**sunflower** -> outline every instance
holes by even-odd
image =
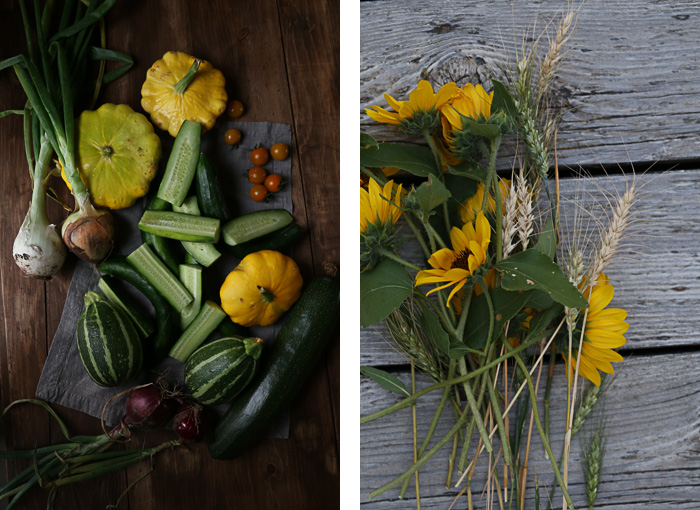
[[[614,295],[614,287],[610,284],[607,276],[603,274],[592,288],[588,287],[583,292],[584,296],[590,295],[588,312],[586,320],[584,336],[579,365],[579,374],[599,387],[601,380],[598,370],[610,374],[615,374],[611,363],[622,361],[623,357],[613,350],[622,346],[627,342],[623,335],[630,326],[625,321],[627,314],[626,310],[615,308],[607,308]],[[570,377],[576,364],[577,353],[572,353],[572,359],[567,362],[567,371]]]
[[[475,194],[460,205],[458,211],[461,219],[463,223],[472,222],[482,207],[483,202],[485,185],[483,183],[479,183]],[[499,186],[502,208],[502,212],[505,211],[505,203],[509,193],[511,180],[507,179],[499,179]],[[490,192],[487,201],[487,206],[486,211],[490,214],[494,214],[496,207],[496,202]]]
[[[475,120],[485,120],[490,117],[493,92],[488,94],[480,84],[476,85],[469,83],[461,88],[457,88],[452,101],[448,104],[443,105],[440,109],[443,117],[443,134],[448,141],[451,137],[450,134],[452,130],[462,130],[462,125],[463,117],[467,117]]]
[[[401,207],[402,184],[395,185],[393,180],[386,183],[383,188],[371,177],[366,190],[360,186],[360,209],[361,213],[360,224],[360,242],[361,250],[360,257],[361,267],[366,270],[371,269],[381,261],[386,251],[393,252],[396,246],[394,227],[402,212]]]
[[[360,208],[361,212],[361,216],[360,225],[362,234],[366,234],[371,224],[378,228],[383,228],[387,226],[393,226],[401,215],[401,202],[402,184],[396,185],[396,191],[394,191],[395,184],[393,180],[388,181],[383,188],[372,178],[369,178],[368,189],[360,188],[361,200]]]
[[[420,80],[416,88],[409,95],[409,101],[398,101],[388,94],[384,94],[385,99],[394,112],[375,106],[365,109],[366,113],[375,121],[400,126],[405,133],[414,135],[421,134],[426,131],[433,132],[439,121],[438,111],[451,100],[457,87],[453,81],[442,86],[436,94],[428,81]]]
[[[465,284],[468,278],[486,263],[491,234],[490,225],[481,211],[476,218],[475,223],[467,223],[461,229],[453,227],[450,233],[452,249],[444,248],[432,254],[428,262],[433,269],[419,271],[416,277],[416,286],[434,283],[443,283],[445,284],[430,291],[425,295],[455,285],[448,296],[447,303],[448,308],[451,299]]]

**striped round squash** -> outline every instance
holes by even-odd
[[[243,339],[232,337],[228,337],[214,341],[199,348],[188,359],[185,366],[185,384],[193,397],[203,404],[210,405],[218,405],[232,400],[250,381],[255,373],[257,362],[262,350],[262,338],[249,338]]]
[[[143,356],[141,343],[136,328],[124,313],[95,292],[91,291],[85,295],[85,309],[79,318],[76,330],[77,346],[83,364],[90,378],[99,386],[114,386],[125,382],[135,376],[141,369]]]

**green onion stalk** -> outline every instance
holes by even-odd
[[[39,278],[50,278],[62,265],[60,249],[55,247],[54,229],[50,228],[45,212],[46,180],[50,171],[51,152],[55,153],[62,167],[75,199],[76,210],[64,222],[61,233],[64,245],[81,259],[97,264],[108,256],[114,245],[115,223],[112,214],[95,208],[77,170],[75,155],[74,100],[85,96],[85,85],[94,85],[86,80],[85,72],[87,60],[100,60],[103,70],[105,59],[126,63],[108,78],[101,72],[95,87],[121,76],[134,63],[128,55],[91,46],[89,42],[98,20],[104,32],[103,16],[117,0],[70,2],[64,8],[58,23],[54,23],[56,31],[51,34],[54,0],[47,0],[42,13],[38,2],[33,3],[33,13],[29,13],[24,1],[19,1],[27,40],[27,55],[19,55],[0,62],[0,69],[13,68],[26,95],[31,112],[31,128],[25,130],[26,150],[31,169],[32,149],[37,161],[33,177],[34,190],[31,206],[16,242],[15,258],[26,273]]]
[[[46,209],[46,191],[48,178],[50,174],[50,164],[53,153],[50,143],[45,138],[41,141],[39,153],[33,173],[33,190],[30,206],[13,244],[13,254],[15,261],[25,275],[39,279],[48,280],[61,269],[66,259],[67,249],[56,229],[56,225],[50,224]],[[25,115],[31,115],[30,111],[26,108]]]

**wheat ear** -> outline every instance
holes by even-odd
[[[576,12],[570,9],[563,17],[557,29],[555,38],[550,43],[548,51],[543,60],[540,68],[539,79],[539,91],[540,95],[546,94],[547,89],[554,75],[556,69],[563,56],[563,49],[573,34],[572,30],[574,19]]]

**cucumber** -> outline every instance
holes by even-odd
[[[336,330],[340,309],[338,281],[334,278],[318,275],[310,281],[297,302],[288,313],[287,318],[276,339],[270,352],[265,354],[261,367],[251,383],[240,393],[214,429],[214,439],[208,446],[210,454],[217,459],[230,459],[236,457],[262,439],[271,425],[290,404],[304,382],[323,356],[325,346]]]
[[[185,120],[181,126],[175,139],[157,195],[158,198],[177,206],[181,205],[187,195],[195,173],[200,151],[201,135],[201,126],[197,121]]]
[[[153,253],[147,244],[143,244],[126,257],[127,262],[130,264],[155,287],[162,296],[180,313],[189,303],[193,301],[193,297],[176,277],[170,272],[162,261],[157,257]]]
[[[304,235],[304,229],[295,223],[292,223],[283,228],[270,234],[233,246],[228,246],[226,251],[238,259],[242,259],[251,253],[264,250],[271,250],[283,252],[288,248],[294,245]]]
[[[193,297],[193,301],[184,308],[180,314],[180,326],[183,331],[195,318],[200,311],[202,299],[202,268],[198,265],[183,264],[179,266],[179,274],[180,280]]]
[[[155,334],[144,343],[144,355],[146,362],[149,366],[154,364],[166,356],[174,340],[178,334],[178,319],[177,314],[173,308],[147,280],[123,258],[112,256],[97,268],[103,273],[117,277],[125,281],[134,287],[150,301],[155,310],[157,330]]]
[[[98,288],[104,294],[108,301],[122,310],[132,321],[142,339],[146,338],[155,332],[155,323],[144,311],[141,307],[135,305],[133,301],[120,289],[116,278],[109,276],[102,276],[98,282]]]
[[[182,246],[191,257],[204,267],[209,267],[220,258],[221,254],[212,243],[206,243],[185,241],[181,241]],[[180,207],[173,207],[174,211],[186,214],[200,216],[200,209],[198,205],[197,197],[193,195],[187,198]]]
[[[144,212],[138,225],[139,229],[163,237],[184,241],[215,243],[218,242],[220,234],[220,221],[217,219],[170,211],[152,211],[148,210]]]
[[[217,218],[223,222],[229,220],[229,213],[221,191],[221,187],[214,167],[204,153],[200,153],[194,180],[197,198],[201,211],[204,216]]]
[[[149,232],[141,231],[141,237],[143,242],[149,245],[154,252],[165,264],[173,273],[177,272],[179,264],[178,260],[180,257],[176,250],[174,245],[177,241],[170,239],[155,235]],[[146,210],[163,211],[171,210],[171,204],[154,195],[150,197],[146,206]]]
[[[235,338],[223,338],[205,345],[196,350],[188,359],[185,366],[185,385],[195,399],[205,405],[218,405],[228,402],[238,395],[251,380],[255,373],[258,359],[262,350],[262,339],[258,338],[239,339]]]
[[[174,358],[184,363],[188,358],[207,338],[219,325],[226,316],[226,314],[220,306],[212,301],[206,301],[202,306],[199,313],[179,338],[170,351],[169,355]]]
[[[118,308],[93,291],[89,291],[85,297],[85,308],[78,321],[76,328],[76,338],[78,351],[82,362],[90,378],[98,385],[107,387],[122,384],[135,376],[141,370],[143,359],[142,348],[138,333],[129,318]]]
[[[230,246],[234,246],[271,233],[284,227],[293,222],[293,219],[289,212],[283,209],[270,209],[257,211],[240,216],[224,224],[222,228],[223,241]]]

